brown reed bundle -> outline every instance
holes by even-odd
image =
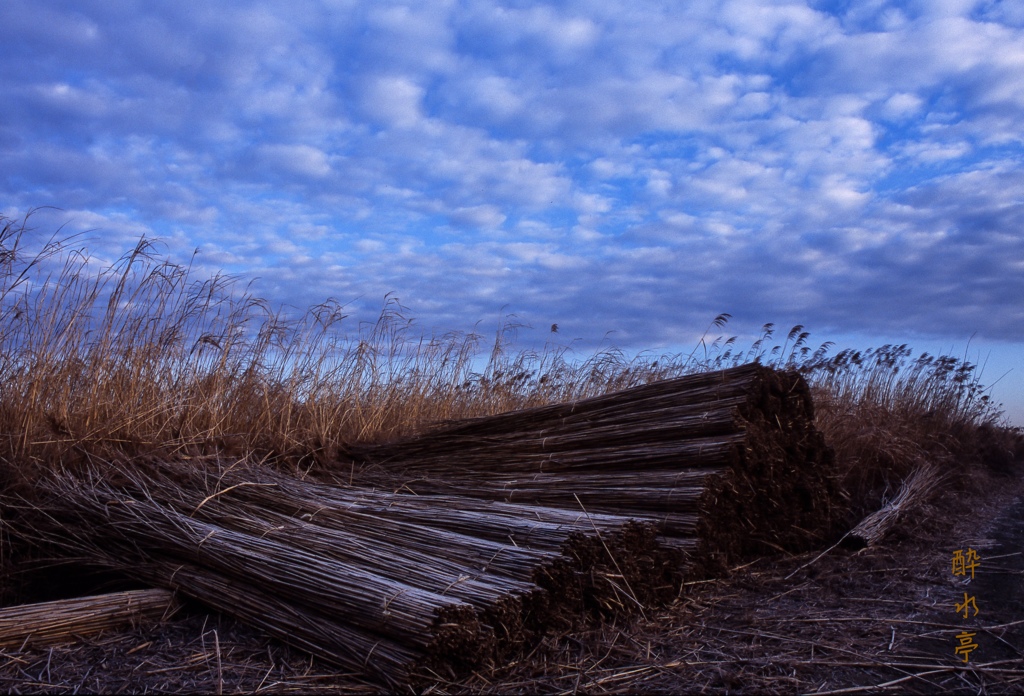
[[[353,514],[366,515],[435,528],[533,550],[560,551],[571,532],[597,530],[609,534],[618,531],[626,521],[622,516],[588,512],[577,504],[574,509],[507,503],[462,495],[408,495],[340,484],[328,484],[293,478],[270,469],[248,467],[240,474],[229,470],[217,476],[215,484],[208,482],[204,484],[214,497],[220,498],[223,490],[232,498],[262,501],[279,509],[287,506],[293,516],[312,516]],[[657,520],[638,518],[639,522],[653,522]],[[467,482],[467,490],[472,490],[473,482]]]
[[[897,494],[881,508],[867,516],[845,535],[842,541],[844,546],[855,549],[861,549],[878,543],[893,529],[900,517],[906,515],[909,510],[922,504],[939,489],[945,478],[940,472],[937,465],[929,463],[921,463],[903,482]]]
[[[544,630],[549,624],[570,625],[595,608],[609,606],[609,598],[622,594],[610,577],[623,577],[623,568],[631,569],[630,581],[640,589],[633,593],[650,601],[664,599],[681,580],[682,551],[692,551],[692,544],[665,545],[655,534],[653,522],[623,517],[508,504],[455,496],[425,498],[299,480],[260,466],[241,466],[220,470],[190,470],[187,480],[182,470],[158,464],[151,465],[169,480],[149,489],[180,498],[171,504],[186,513],[264,536],[287,538],[287,542],[444,595],[459,597],[478,608],[504,648],[516,646],[528,634]],[[181,491],[205,491],[203,500],[181,498]],[[540,544],[527,545],[525,537],[541,529]],[[509,534],[509,528],[527,530],[517,539]]]
[[[810,390],[800,374],[751,364],[730,369],[666,380],[584,400],[446,424],[420,436],[382,444],[352,445],[346,451],[357,482],[430,495],[458,494],[508,502],[593,511],[660,522],[664,534],[699,545],[701,558],[694,568],[718,568],[737,559],[777,548],[800,549],[831,535],[842,509],[833,470],[833,455],[815,426]]]
[[[568,628],[590,613],[631,613],[674,594],[680,579],[680,551],[659,545],[653,525],[621,517],[519,506],[468,499],[465,506],[488,532],[482,537],[445,528],[446,511],[459,511],[460,500],[449,496],[432,505],[408,496],[300,481],[252,464],[225,470],[178,463],[134,461],[100,463],[96,470],[49,477],[38,484],[49,500],[20,518],[22,536],[47,543],[51,549],[115,569],[156,586],[167,587],[262,628],[288,642],[342,666],[374,673],[393,684],[405,680],[420,664],[450,673],[514,652],[551,627]],[[497,536],[497,530],[520,517],[520,526],[544,525],[543,548],[528,548]],[[488,519],[488,507],[498,509],[495,519]],[[548,521],[528,519],[537,512]]]
[[[159,620],[172,612],[176,605],[173,593],[163,589],[143,589],[8,607],[0,609],[0,647],[7,648],[58,644],[144,620]]]
[[[316,653],[349,668],[391,675],[410,669],[415,662],[437,658],[440,663],[477,664],[493,649],[493,632],[481,623],[470,605],[275,541],[188,517],[156,501],[145,491],[134,490],[131,495],[99,478],[55,477],[40,484],[51,496],[50,501],[34,518],[33,536],[63,551],[119,570],[139,579],[176,590],[206,604],[267,628],[274,634],[305,649],[326,645]],[[382,652],[378,644],[391,646]]]
[[[201,476],[192,476],[193,486],[176,485],[166,480],[154,487],[152,479],[148,488],[152,496],[182,514],[300,550],[471,605],[476,609],[504,648],[522,642],[527,618],[533,626],[543,621],[548,598],[534,582],[493,572],[480,559],[481,547],[489,553],[497,547],[499,555],[503,549],[500,545],[457,534],[449,534],[445,547],[416,545],[414,540],[436,535],[430,529],[408,525],[400,526],[397,534],[380,534],[374,517],[361,513],[337,516],[323,515],[312,521],[313,513],[295,515],[296,509],[271,496],[263,496],[254,501],[236,493],[244,493],[251,481],[229,485],[213,495],[205,495],[208,489],[200,487]],[[541,563],[557,561],[557,554],[549,552],[541,554],[519,554],[521,575],[525,577]],[[330,504],[329,500],[316,501],[315,512]],[[269,484],[261,484],[257,488],[267,493]],[[281,508],[289,509],[293,514],[282,513]]]

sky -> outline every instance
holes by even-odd
[[[333,297],[357,315],[375,316],[389,293],[401,300],[425,331],[498,327],[508,314],[535,328],[540,341],[557,322],[561,340],[583,349],[612,343],[623,350],[689,350],[718,312],[733,315],[726,332],[754,337],[762,323],[807,326],[812,343],[833,340],[841,347],[893,343],[957,352],[986,365],[985,377],[1013,423],[1024,424],[1024,4],[1017,0],[808,0],[567,1],[563,2],[294,0],[200,3],[122,0],[4,0],[0,5],[0,214],[16,218],[40,207],[31,220],[38,230],[89,231],[93,254],[115,258],[143,235],[161,240],[172,257],[196,260],[197,271],[239,273],[267,300],[300,309]]]

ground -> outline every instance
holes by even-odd
[[[894,690],[905,692],[1017,693],[1024,690],[1024,476],[1019,468],[1007,474],[980,473],[961,490],[950,489],[931,504],[908,511],[891,534],[878,545],[854,552],[838,547],[795,556],[766,557],[732,570],[727,578],[686,585],[674,604],[622,621],[549,638],[518,660],[456,681],[434,679],[419,688],[429,692],[744,693],[858,693]],[[0,651],[0,689],[12,693],[67,691],[104,692],[362,692],[375,690],[356,675],[342,674],[227,618],[187,607],[168,620],[57,647]],[[952,554],[973,549],[981,557],[973,579],[952,574]],[[966,662],[955,651],[965,630],[976,645]],[[965,619],[956,607],[966,595],[974,600]]]

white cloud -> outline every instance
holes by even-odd
[[[125,6],[92,0],[70,5],[9,0],[0,7],[7,38],[0,51],[5,70],[0,130],[5,210],[50,203],[76,211],[83,223],[110,231],[111,245],[145,229],[172,237],[179,247],[201,246],[201,263],[264,276],[263,286],[298,306],[333,296],[379,298],[390,290],[431,312],[423,322],[475,321],[507,303],[536,316],[583,317],[595,336],[615,328],[641,342],[682,336],[689,320],[739,308],[762,322],[783,311],[839,327],[868,322],[940,332],[954,315],[957,330],[973,328],[1010,338],[1024,336],[1018,315],[1021,212],[1021,123],[1024,119],[1024,21],[1010,3],[900,3],[870,0],[826,12],[829,3],[701,0],[676,4],[572,2],[548,6],[491,2],[255,2],[242,7]],[[897,296],[914,308],[900,315],[886,298]]]
[[[870,200],[870,195],[857,190],[857,184],[838,174],[833,174],[826,177],[822,185],[822,191],[826,198],[845,208],[850,208],[862,205]]]
[[[411,79],[403,76],[383,76],[370,79],[361,94],[361,105],[364,112],[372,118],[397,128],[410,128],[419,124],[422,118],[421,104],[425,91]]]
[[[923,106],[923,100],[916,95],[904,92],[891,95],[882,105],[882,112],[885,117],[890,119],[897,120],[908,118],[914,116],[920,111]]]
[[[970,144],[962,141],[945,143],[932,141],[919,141],[900,148],[899,152],[900,156],[912,162],[924,165],[961,158],[971,153],[973,149]]]
[[[259,147],[260,157],[265,166],[287,173],[305,177],[320,178],[327,176],[332,171],[326,153],[314,147],[303,145],[272,144]]]
[[[667,172],[660,170],[655,170],[648,173],[647,178],[646,189],[652,194],[657,197],[667,197],[672,189],[672,184],[671,175]]]
[[[612,209],[612,202],[607,198],[601,195],[576,192],[572,198],[574,207],[582,214],[589,215],[594,215],[607,212]]]
[[[783,55],[797,47],[803,50],[820,47],[833,41],[838,33],[838,24],[827,16],[812,9],[800,2],[766,3],[740,1],[725,2],[721,13],[724,24],[731,30],[742,36],[754,39],[758,48],[746,45],[741,55],[760,57],[764,55],[765,44],[771,43],[773,50]]]
[[[457,226],[481,229],[492,229],[498,227],[505,221],[506,216],[496,207],[489,204],[457,208],[449,212],[449,217]]]
[[[492,74],[485,74],[475,77],[467,76],[460,88],[460,97],[467,108],[480,112],[492,121],[502,122],[520,114],[524,107],[524,98],[518,91],[519,85],[509,78]]]
[[[618,161],[605,157],[599,157],[592,161],[589,165],[590,170],[599,178],[604,179],[608,179],[616,177],[627,177],[633,174],[633,168],[628,162]]]
[[[366,9],[366,30],[359,40],[365,42],[365,52],[377,71],[393,71],[405,74],[448,72],[459,69],[459,60],[453,49],[454,37],[450,24],[451,15],[458,10],[456,5],[448,0],[427,2],[405,3],[382,2],[362,4]]]

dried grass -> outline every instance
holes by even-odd
[[[83,241],[74,237],[41,239],[24,222],[0,218],[0,488],[6,496],[0,528],[0,560],[5,574],[30,551],[9,536],[22,520],[13,498],[39,503],[40,481],[95,471],[96,464],[114,463],[97,478],[132,471],[133,463],[163,456],[187,465],[210,454],[263,461],[284,472],[315,470],[344,478],[338,464],[367,444],[394,441],[423,433],[441,423],[581,400],[661,380],[752,363],[799,372],[808,382],[817,407],[816,424],[834,451],[851,523],[880,507],[922,461],[934,462],[948,482],[962,484],[967,461],[1006,462],[1024,451],[1022,434],[1000,425],[998,409],[981,385],[976,366],[954,357],[913,356],[905,345],[830,354],[831,343],[812,351],[803,326],[794,327],[779,346],[770,324],[746,351],[737,348],[737,339],[709,336],[726,325],[729,315],[716,316],[696,348],[687,355],[626,357],[614,349],[574,362],[568,348],[548,344],[543,352],[515,349],[517,323],[507,321],[487,350],[480,335],[460,333],[418,337],[406,309],[389,296],[377,323],[350,328],[344,307],[330,300],[295,317],[274,309],[230,277],[196,278],[190,267],[162,259],[153,243],[144,239],[114,263],[103,264],[88,255]],[[227,548],[223,568],[198,570],[194,560],[179,560],[176,571],[210,596],[232,597],[231,573],[254,571]],[[567,512],[542,512],[535,528],[508,509],[517,522],[510,536],[533,539],[538,553],[552,552]],[[285,617],[292,606],[272,591],[233,599],[236,614],[257,623],[269,613]],[[210,523],[170,508],[155,515],[164,533],[202,540]],[[333,626],[293,615],[311,649],[342,645]],[[469,503],[437,529],[457,536],[474,524],[474,508]],[[255,525],[231,540],[263,559],[276,541],[250,542]],[[143,537],[154,529],[121,509],[117,527]],[[368,495],[352,503],[361,514],[377,516],[385,503]],[[430,509],[406,506],[395,524],[415,525]],[[479,537],[496,544],[502,517],[496,512]],[[564,472],[538,482],[537,492],[567,483]],[[297,495],[290,515],[319,514]],[[610,591],[601,601],[629,605],[629,593]],[[395,642],[393,663],[407,663],[407,647]],[[160,575],[172,571],[164,559],[146,567]],[[587,554],[607,556],[594,534]],[[634,487],[609,476],[610,491]],[[246,485],[237,492],[256,495],[262,489]],[[598,515],[591,516],[595,531],[604,529]],[[206,501],[212,511],[227,498]],[[139,550],[124,540],[123,552]],[[467,479],[467,490],[482,483]],[[695,522],[680,518],[681,529]]]
[[[314,462],[333,462],[352,444],[382,442],[416,434],[437,423],[579,400],[665,379],[756,362],[779,369],[798,369],[809,381],[818,407],[818,423],[848,472],[848,487],[857,494],[902,480],[910,470],[900,462],[920,460],[920,449],[950,448],[970,427],[997,423],[998,411],[977,379],[974,365],[946,356],[913,358],[905,345],[860,352],[844,350],[829,358],[830,342],[811,352],[803,326],[794,327],[781,345],[773,345],[774,327],[769,324],[747,350],[738,350],[736,338],[705,336],[690,354],[627,357],[613,348],[573,362],[569,347],[548,344],[542,353],[514,347],[519,326],[511,317],[486,351],[479,333],[418,336],[406,308],[389,296],[376,323],[351,326],[343,306],[330,300],[296,317],[273,309],[231,277],[196,278],[191,268],[160,257],[155,243],[144,239],[115,262],[106,265],[89,256],[82,238],[41,238],[22,220],[0,219],[0,458],[8,462],[6,478],[32,478],[31,466],[69,465],[83,453],[168,451],[193,455],[214,451],[236,456],[249,455],[306,466]],[[708,332],[723,329],[730,316],[723,313],[709,325]]]
[[[164,618],[176,610],[177,605],[171,592],[158,589],[146,589],[17,606],[0,609],[0,648],[6,648],[57,644],[136,622]]]

